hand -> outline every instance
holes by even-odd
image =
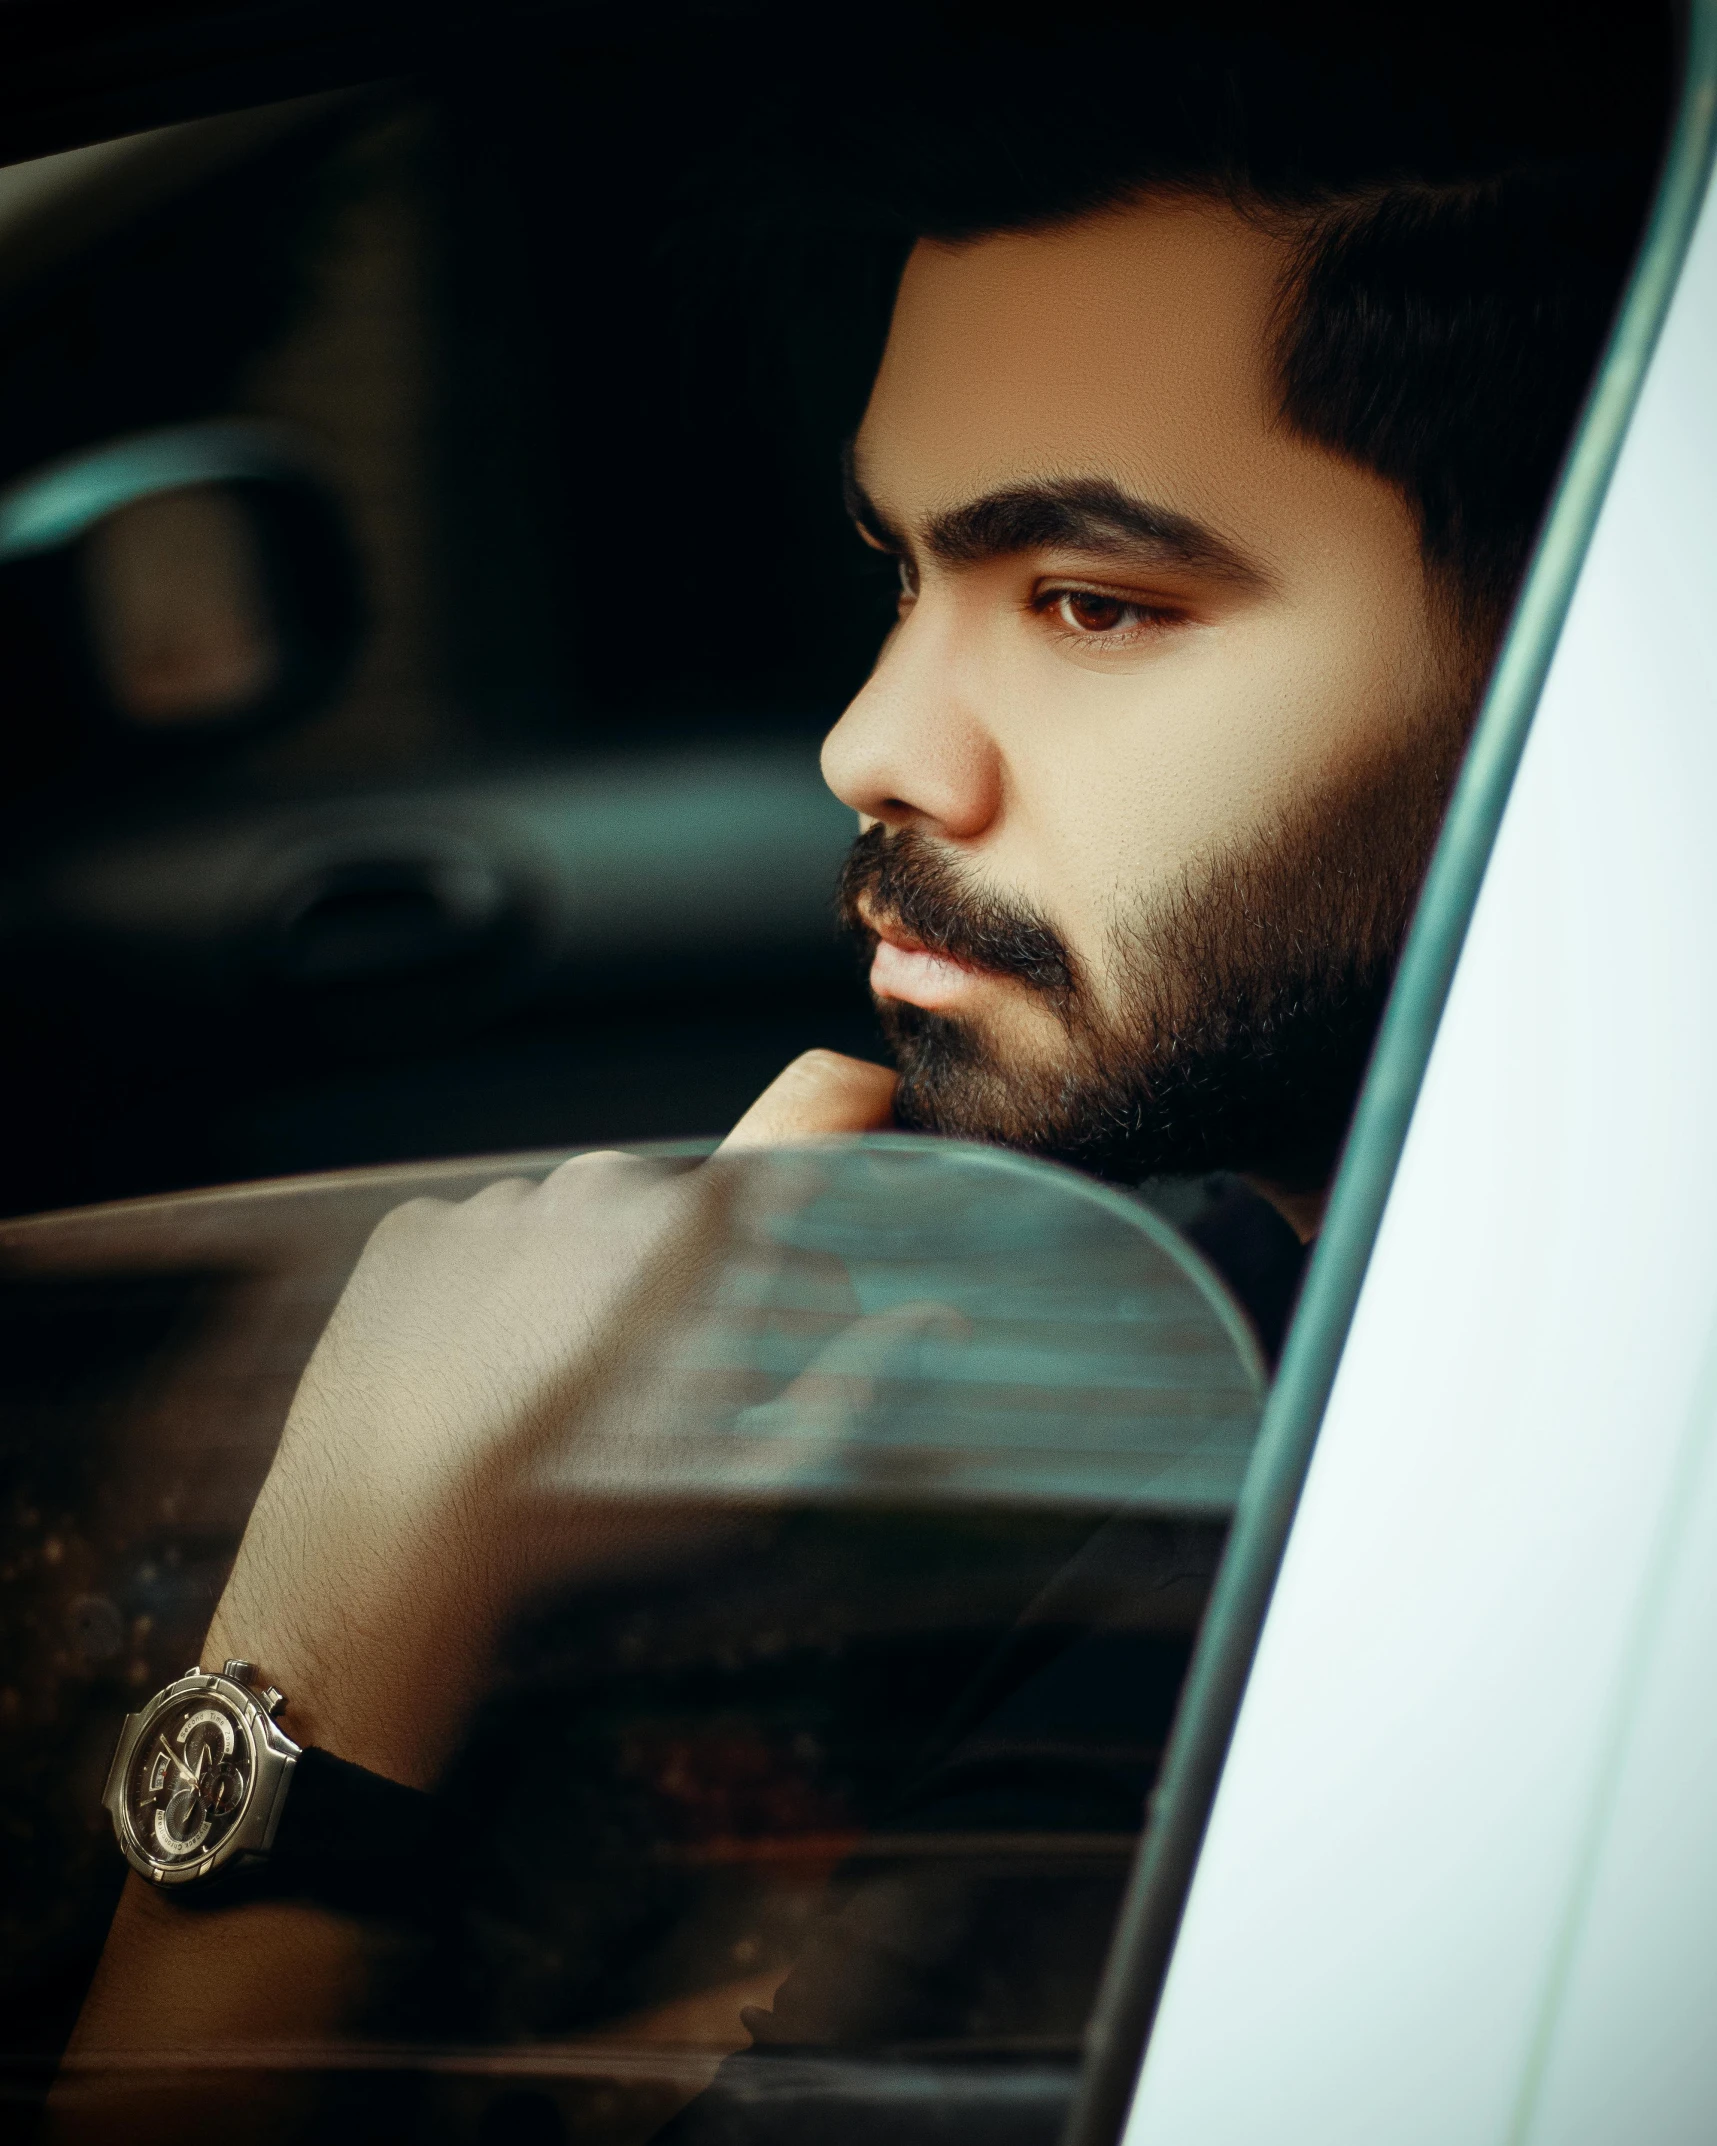
[[[789,1144],[818,1137],[883,1129],[892,1124],[897,1077],[890,1069],[825,1050],[813,1050],[791,1062],[736,1123],[723,1145],[724,1150]]]
[[[539,1184],[506,1180],[461,1203],[415,1200],[386,1218],[372,1237],[307,1368],[206,1643],[205,1662],[242,1655],[288,1693],[291,1733],[395,1778],[427,1786],[444,1762],[483,1683],[499,1630],[536,1587],[637,1545],[637,1530],[661,1528],[666,1517],[651,1507],[568,1509],[539,1496],[544,1453],[586,1434],[611,1406],[646,1338],[672,1320],[722,1230],[722,1174],[607,1153],[577,1157]],[[725,1145],[738,1149],[868,1129],[887,1122],[895,1079],[884,1069],[819,1051],[795,1062],[747,1112]]]

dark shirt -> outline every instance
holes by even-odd
[[[1250,1319],[1268,1365],[1274,1370],[1304,1276],[1308,1250],[1276,1208],[1237,1179],[1223,1178],[1210,1182],[1208,1203],[1185,1224],[1182,1231],[1217,1271]]]

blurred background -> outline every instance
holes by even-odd
[[[724,220],[704,173],[727,108],[697,63],[666,69],[640,51],[546,51],[540,67],[464,60],[456,78],[322,95],[162,129],[0,170],[0,1003],[10,1141],[0,1145],[0,1212],[360,1162],[721,1130],[792,1053],[816,1043],[879,1050],[856,963],[834,934],[830,894],[852,823],[819,784],[817,744],[866,670],[893,608],[889,570],[855,543],[839,504],[838,447],[859,418],[888,288],[775,256],[760,277],[742,215]]]

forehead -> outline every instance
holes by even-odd
[[[1193,513],[1221,512],[1226,495],[1294,446],[1278,425],[1266,347],[1288,244],[1221,204],[1173,200],[1140,203],[1046,232],[994,237],[959,246],[920,242],[903,276],[887,346],[857,444],[860,474],[879,503],[904,522],[1021,479],[1102,475]]]

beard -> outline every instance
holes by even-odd
[[[915,830],[872,826],[855,841],[838,888],[841,922],[873,951],[877,938],[859,910],[898,924],[928,950],[1008,978],[1054,1014],[1062,1041],[1051,1059],[999,1045],[974,1022],[885,998],[876,1005],[900,1072],[895,1119],[906,1127],[1005,1145],[1121,1182],[1230,1169],[1300,1192],[1326,1185],[1338,1156],[1466,739],[1465,696],[1400,745],[1284,811],[1273,825],[1184,872],[1176,886],[1111,925],[1108,1004],[1055,926],[1042,914],[971,884],[948,846]]]

